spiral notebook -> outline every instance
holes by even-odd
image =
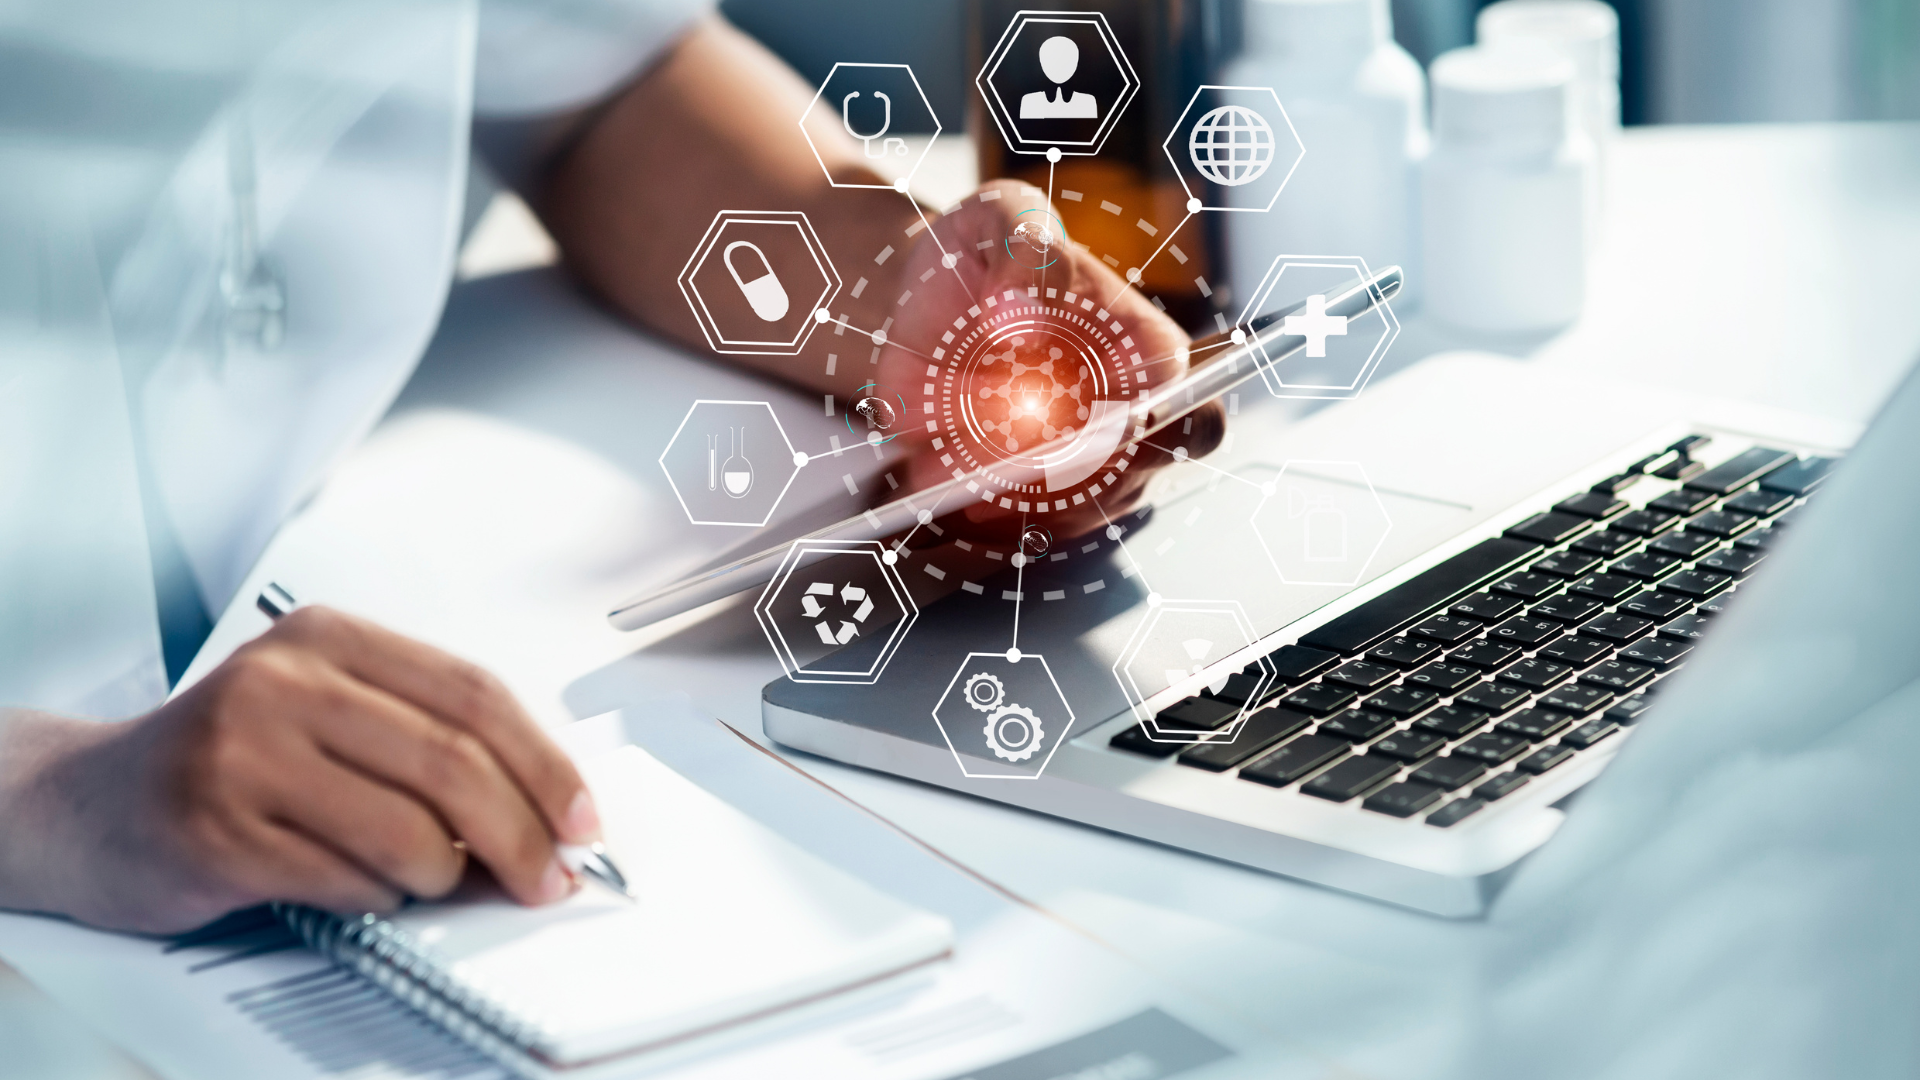
[[[655,1049],[884,982],[949,954],[954,933],[948,920],[896,900],[785,840],[630,745],[583,764],[605,822],[607,844],[639,893],[637,904],[592,883],[566,901],[544,908],[523,908],[497,893],[471,893],[409,907],[389,917],[346,918],[308,907],[284,906],[278,912],[305,940],[471,1044],[523,1072],[561,1072]]]

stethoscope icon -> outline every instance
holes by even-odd
[[[868,158],[884,158],[890,149],[895,156],[906,156],[909,151],[905,140],[898,137],[883,138],[890,129],[891,119],[891,102],[888,94],[877,91],[872,95],[883,102],[883,121],[878,131],[867,135],[857,132],[852,126],[849,115],[849,107],[851,100],[860,96],[860,92],[856,91],[843,96],[842,109],[843,126],[849,135],[862,142],[864,155]],[[875,154],[870,144],[876,139],[883,139],[881,152]]]

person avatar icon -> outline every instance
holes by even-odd
[[[1079,52],[1077,44],[1066,36],[1053,36],[1042,42],[1037,53],[1043,72],[1056,85],[1051,98],[1046,91],[1035,91],[1022,96],[1019,115],[1021,119],[1092,119],[1098,116],[1097,102],[1091,94],[1079,92],[1069,94],[1064,85],[1077,71]]]

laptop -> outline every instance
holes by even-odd
[[[1438,356],[1300,420],[1273,405],[1242,410],[1221,453],[1165,469],[1144,508],[1037,557],[1007,560],[920,610],[905,635],[857,635],[819,669],[880,672],[871,681],[775,679],[762,692],[765,733],[784,746],[1441,916],[1481,914],[1509,870],[1554,834],[1570,801],[1619,754],[1661,695],[1813,498],[1855,433],[1835,423],[1627,386],[1577,384],[1491,355]],[[898,550],[900,579],[944,578],[936,555]]]

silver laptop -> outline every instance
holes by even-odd
[[[872,679],[774,680],[762,692],[765,733],[785,746],[1444,916],[1479,914],[1510,867],[1553,835],[1568,800],[1609,764],[1672,677],[1828,475],[1847,438],[1821,425],[1619,387],[1572,386],[1490,357],[1434,359],[1299,422],[1270,407],[1236,422],[1234,447],[1166,470],[1147,508],[1033,558],[1006,559],[922,610],[904,635],[862,634],[806,671],[878,672]],[[900,549],[899,579],[947,581],[937,556]]]

